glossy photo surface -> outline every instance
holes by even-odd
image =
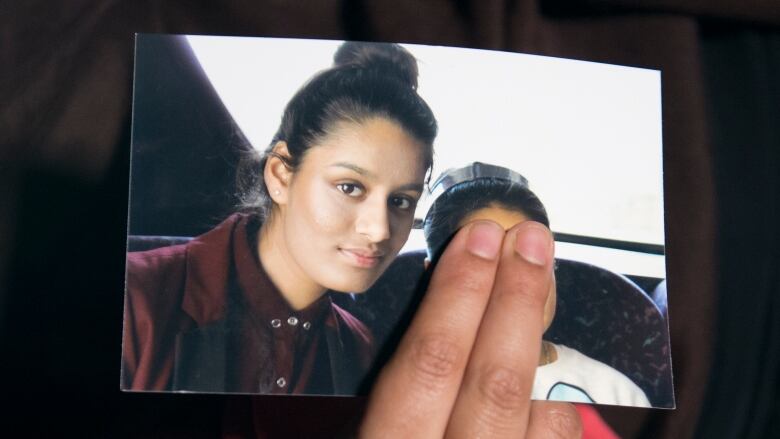
[[[437,258],[452,233],[472,221],[489,219],[506,228],[529,219],[547,224],[555,235],[555,277],[545,315],[546,333],[532,398],[614,405],[669,408],[675,407],[668,328],[662,167],[661,82],[660,71],[524,54],[433,46],[317,40],[138,34],[136,41],[127,258],[121,384],[124,391],[320,395],[363,395],[396,345],[425,288]]]

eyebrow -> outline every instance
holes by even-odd
[[[398,190],[403,191],[414,191],[418,192],[422,195],[424,186],[423,184],[413,183],[408,183],[410,184],[406,184],[399,187]]]
[[[352,163],[346,162],[338,162],[329,166],[333,167],[339,167],[348,169],[353,171],[363,176],[371,179],[375,179],[376,175],[370,171]],[[415,191],[422,193],[423,191],[424,185],[420,183],[408,183],[397,188],[397,190],[404,191],[410,190]]]
[[[369,178],[375,178],[375,175],[371,172],[361,167],[351,163],[345,162],[338,162],[331,165],[331,167],[340,167],[349,169],[359,174]]]

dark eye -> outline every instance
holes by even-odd
[[[352,183],[341,183],[336,186],[341,192],[348,196],[353,197],[357,197],[363,194],[363,189],[359,185]]]
[[[402,210],[409,210],[414,207],[415,202],[411,199],[407,197],[392,197],[390,201],[392,206]]]

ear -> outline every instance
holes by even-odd
[[[292,171],[280,157],[290,158],[286,142],[279,140],[272,149],[273,154],[269,154],[264,170],[264,179],[269,195],[276,205],[280,205],[287,204],[289,188],[292,177]]]

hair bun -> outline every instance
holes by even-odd
[[[397,44],[387,43],[345,42],[338,49],[334,55],[334,66],[355,66],[366,69],[378,71],[382,75],[393,77],[408,85],[413,89],[417,89],[417,80],[418,74],[417,61],[409,51]]]

